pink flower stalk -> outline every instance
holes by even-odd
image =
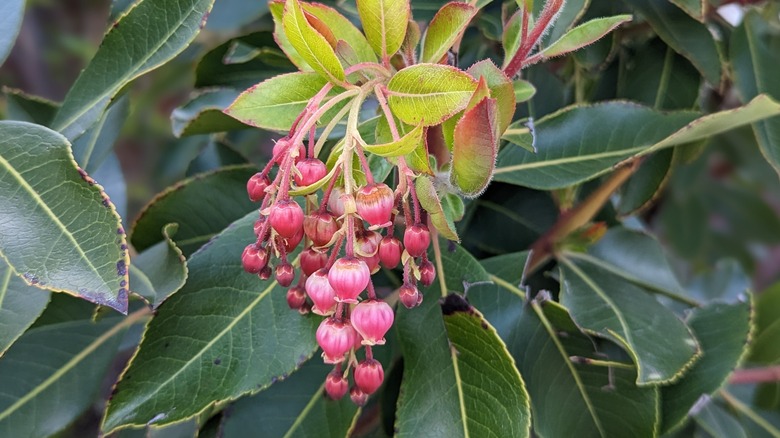
[[[328,259],[327,253],[317,251],[312,248],[308,248],[301,253],[300,258],[301,268],[305,275],[309,276],[318,270],[323,268],[326,266]]]
[[[343,377],[342,373],[335,370],[327,375],[325,382],[325,390],[328,396],[333,400],[338,400],[345,396],[349,388],[348,381]]]
[[[347,256],[337,260],[330,269],[328,273],[328,279],[331,286],[336,291],[336,300],[341,302],[350,303],[357,303],[356,299],[367,286],[371,275],[368,267],[365,262],[354,257]]]
[[[352,311],[351,320],[353,326],[363,339],[362,345],[382,345],[386,342],[384,337],[388,330],[392,327],[394,319],[394,314],[392,309],[386,302],[378,300],[367,300],[359,303]]]
[[[299,173],[294,175],[295,183],[300,187],[308,186],[315,183],[325,177],[327,173],[327,167],[321,160],[314,158],[308,158],[302,160],[295,165]]]
[[[355,368],[354,375],[355,385],[363,392],[368,395],[373,394],[382,385],[384,378],[384,371],[380,362],[374,359],[369,359],[359,363]]]
[[[429,245],[430,245],[430,233],[426,225],[418,223],[406,229],[404,236],[404,246],[409,254],[413,257],[419,257],[426,253]]]
[[[245,247],[242,256],[242,265],[244,270],[249,273],[256,274],[261,272],[266,266],[268,262],[268,251],[264,248],[254,243]]]
[[[378,253],[379,258],[383,266],[388,269],[394,269],[400,262],[403,249],[400,241],[393,236],[386,236],[380,241]]]
[[[259,201],[264,198],[266,194],[265,190],[271,183],[270,179],[258,172],[249,179],[247,183],[247,192],[250,199],[254,202]]]
[[[404,284],[399,290],[399,298],[402,303],[406,308],[410,309],[418,306],[422,301],[422,296],[416,286],[409,284]]]
[[[356,193],[355,201],[358,214],[367,222],[371,225],[378,226],[384,226],[390,222],[395,198],[392,190],[384,183],[370,184],[363,187]]]
[[[341,363],[344,359],[344,355],[353,348],[357,334],[352,326],[348,321],[344,322],[331,318],[326,318],[320,325],[317,330],[316,335],[317,342],[323,351],[324,362],[331,364]]]
[[[420,277],[420,281],[425,287],[429,286],[433,283],[435,279],[436,273],[434,266],[429,260],[425,260],[419,265]]]
[[[338,231],[339,226],[335,218],[331,213],[325,212],[315,212],[305,217],[303,225],[306,235],[311,239],[315,246],[323,246],[329,243],[333,236]]]
[[[334,312],[337,304],[335,300],[336,292],[331,286],[328,280],[328,273],[324,268],[315,272],[306,279],[305,288],[306,293],[313,303],[312,312],[319,315],[328,315]]]
[[[288,199],[279,201],[272,207],[269,217],[271,227],[281,236],[285,238],[293,238],[302,229],[304,217],[303,211],[297,203]]]

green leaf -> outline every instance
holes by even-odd
[[[326,85],[327,81],[317,73],[297,72],[277,76],[262,82],[241,93],[235,101],[226,109],[225,113],[246,124],[265,129],[280,131],[288,131],[294,122],[312,98]],[[338,106],[329,112],[320,122],[327,121],[327,116],[339,108]]]
[[[388,143],[373,145],[362,145],[367,152],[384,157],[395,157],[409,154],[421,145],[424,141],[423,137],[426,131],[422,126],[417,126],[397,140]]]
[[[754,363],[765,364],[775,364],[780,363],[780,347],[777,341],[780,330],[780,284],[775,284],[762,292],[758,297],[756,305],[756,334],[751,346],[749,360]]]
[[[561,259],[561,303],[570,310],[573,319],[581,329],[613,341],[622,346],[632,358],[638,369],[637,385],[654,385],[668,383],[678,380],[684,371],[698,360],[700,350],[696,340],[690,330],[673,312],[662,305],[650,294],[609,271],[574,254],[568,254]]]
[[[223,112],[229,106],[235,101],[239,93],[232,89],[213,89],[201,92],[182,106],[175,108],[171,114],[172,129],[175,136],[179,137],[228,131],[246,128],[247,126]]]
[[[324,395],[324,382],[327,375],[334,367],[322,363],[317,357],[305,364],[288,378],[275,383],[268,389],[254,396],[242,398],[231,406],[230,413],[222,422],[220,437],[225,438],[240,438],[256,435],[259,425],[264,436],[273,437],[305,437],[342,438],[348,436],[356,421],[359,411],[347,396],[335,402]]]
[[[670,149],[657,152],[646,159],[635,173],[621,188],[620,202],[618,206],[618,213],[623,216],[635,214],[652,204],[660,195],[661,190],[665,187],[671,173],[674,153],[674,149]]]
[[[41,97],[28,94],[21,90],[3,87],[3,92],[6,98],[7,111],[6,117],[11,120],[25,121],[45,126],[50,124],[59,108],[59,104],[50,100]]]
[[[10,53],[15,43],[16,38],[21,28],[24,15],[25,5],[25,0],[5,0],[0,7],[0,65],[2,65]]]
[[[705,12],[707,0],[669,0],[692,17],[698,21],[705,22]]]
[[[513,91],[516,99],[516,103],[520,103],[525,102],[531,99],[536,93],[536,89],[530,82],[520,79],[513,81]]]
[[[545,117],[535,123],[534,135],[521,121],[511,125],[502,138],[518,145],[534,145],[539,152],[535,154],[522,147],[504,147],[499,155],[495,176],[496,180],[534,188],[548,190],[562,188],[589,180],[608,172],[620,163],[632,157],[645,155],[664,148],[691,143],[780,113],[780,105],[764,95],[760,95],[744,106],[698,117],[694,112],[679,112],[663,113],[646,107],[624,102],[609,102],[586,106],[572,106]]]
[[[87,312],[78,319],[66,318],[35,326],[24,334],[0,360],[0,385],[3,389],[0,398],[0,436],[50,436],[65,428],[92,404],[102,388],[102,378],[109,370],[125,329],[140,319],[142,315],[135,314],[125,318],[105,318],[96,324],[89,318],[93,308],[84,302]],[[46,317],[48,310],[41,319]]]
[[[376,54],[384,59],[388,59],[398,51],[405,39],[408,22],[411,18],[410,0],[357,0],[357,7],[366,37]]]
[[[487,319],[497,327],[527,384],[532,407],[534,431],[540,436],[569,437],[655,436],[658,425],[658,389],[651,387],[640,388],[635,385],[636,369],[612,368],[573,362],[570,357],[604,359],[604,354],[598,350],[592,339],[580,332],[564,308],[553,302],[528,305],[515,285],[520,283],[527,253],[515,253],[492,258],[481,262],[499,288],[494,285],[476,286],[468,292],[472,303],[483,311]]]
[[[0,357],[2,357],[6,350],[16,341],[44,310],[49,302],[50,292],[27,285],[0,257]]]
[[[525,386],[500,338],[479,312],[464,303],[461,297],[453,296],[460,306],[440,306],[437,298],[445,292],[463,290],[465,281],[471,282],[487,280],[487,274],[465,250],[458,248],[441,254],[444,271],[438,274],[446,276],[446,290],[440,290],[435,286],[427,289],[421,306],[412,310],[398,309],[396,325],[404,356],[404,374],[399,398],[395,428],[398,437],[448,436],[511,437],[529,437],[530,414]],[[442,318],[442,311],[448,314]]]
[[[109,106],[96,123],[89,128],[85,133],[73,141],[72,148],[74,157],[79,166],[89,174],[94,174],[111,154],[115,143],[120,134],[129,112],[129,99],[128,95],[123,95]]]
[[[709,401],[702,408],[698,409],[692,415],[697,425],[706,432],[708,436],[715,438],[748,438],[746,431],[737,419],[728,411],[715,402]]]
[[[313,354],[316,349],[314,334],[320,319],[310,316],[304,317],[288,308],[284,289],[274,281],[264,281],[243,271],[240,260],[242,247],[254,240],[253,225],[256,215],[252,213],[236,222],[188,260],[189,276],[184,287],[165,301],[148,327],[138,351],[117,386],[104,418],[103,429],[106,433],[121,427],[145,425],[151,421],[158,425],[170,424],[202,412],[217,401],[233,400],[245,394],[258,392],[292,371]]]
[[[390,94],[388,102],[395,116],[405,123],[416,126],[421,124],[425,126],[437,125],[454,114],[465,109],[477,87],[477,81],[466,73],[453,67],[436,64],[418,64],[406,68],[395,74],[388,84]]]
[[[178,224],[172,223],[165,226],[162,231],[165,240],[150,247],[133,259],[133,263],[130,268],[131,291],[139,294],[144,297],[156,308],[166,299],[181,288],[185,283],[188,273],[186,262],[183,254],[172,239],[178,228]]]
[[[431,178],[425,175],[423,175],[415,179],[415,187],[420,204],[424,210],[428,213],[431,221],[441,236],[452,241],[460,241],[453,221],[444,211],[435,186]]]
[[[548,59],[563,55],[574,51],[593,43],[612,31],[622,24],[631,21],[632,17],[629,15],[619,15],[619,16],[599,18],[591,20],[572,29],[548,47],[541,51],[542,59]]]
[[[274,23],[274,39],[278,45],[287,56],[290,61],[301,71],[314,71],[313,69],[295,49],[290,42],[284,30],[283,17],[286,0],[274,0],[269,2],[269,7]]]
[[[521,42],[520,39],[520,34],[522,22],[522,15],[525,9],[521,6],[519,10],[514,13],[505,23],[502,36],[502,45],[504,52],[504,59],[502,67],[506,67],[514,56],[519,48]]]
[[[691,62],[708,82],[716,88],[720,88],[723,72],[719,53],[712,34],[704,24],[700,23],[669,2],[650,0],[623,0],[634,9],[647,21],[662,40]]]
[[[107,33],[96,54],[71,88],[53,122],[51,127],[71,139],[76,138],[98,120],[113,97],[119,90],[134,79],[156,68],[172,59],[186,48],[199,32],[215,0],[177,0],[166,2],[163,6],[159,0],[144,0],[136,3],[121,17]]]
[[[320,3],[302,3],[303,10],[312,15],[324,23],[333,34],[336,39],[346,42],[355,53],[359,62],[376,62],[377,58],[371,46],[365,36],[345,17],[336,10]]]
[[[428,63],[438,63],[455,44],[459,43],[467,27],[478,11],[478,9],[471,5],[466,3],[456,2],[450,2],[443,6],[436,14],[430,23],[425,33],[422,44],[422,49],[421,62]]]
[[[483,192],[491,180],[497,156],[499,139],[496,100],[491,98],[484,98],[474,107],[466,111],[455,127],[453,138],[452,165],[450,176],[451,183],[465,195],[474,198]]]
[[[7,122],[0,122],[0,206],[0,251],[8,263],[29,283],[48,290],[62,291],[123,312],[127,312],[127,266],[129,262],[124,233],[119,217],[100,186],[76,166],[67,140],[59,134],[44,127],[23,122]]]
[[[139,251],[144,251],[156,243],[164,240],[162,230],[168,223],[179,223],[175,241],[184,254],[189,256],[232,222],[258,208],[257,204],[250,201],[246,193],[246,182],[257,170],[250,166],[235,166],[201,174],[180,182],[157,195],[143,210],[132,226],[130,237],[133,246]]]
[[[345,80],[344,70],[333,48],[328,42],[308,21],[298,0],[286,0],[282,19],[285,35],[294,49],[314,70],[331,82],[338,85],[343,84]]]
[[[751,99],[760,93],[766,93],[776,99],[780,99],[780,81],[777,77],[775,68],[780,60],[780,33],[775,26],[762,17],[757,10],[748,10],[742,23],[732,34],[730,51],[732,58],[735,84],[742,98],[746,100]],[[780,172],[780,117],[775,117],[753,125],[753,131],[763,154],[776,171]]]
[[[578,21],[579,21],[589,8],[592,0],[569,0],[564,2],[560,11],[554,21],[548,28],[542,40],[541,47],[546,47],[559,39]],[[545,4],[543,1],[534,1],[532,4],[533,17],[539,17]]]
[[[515,113],[517,84],[524,83],[530,87],[530,90],[534,90],[530,83],[520,80],[514,83],[490,60],[483,60],[473,65],[466,71],[476,79],[484,78],[487,85],[490,90],[490,96],[496,100],[498,115],[498,131],[500,135],[508,128],[511,123]]]
[[[219,0],[215,5],[208,17],[208,21],[206,24],[206,29],[211,31],[232,32],[256,20],[268,12],[268,2],[247,2],[243,0]]]
[[[668,432],[681,425],[691,409],[701,397],[713,394],[726,383],[727,378],[740,363],[745,352],[750,336],[752,321],[752,304],[749,296],[745,301],[732,304],[720,302],[715,302],[693,310],[687,321],[699,341],[703,355],[686,373],[681,380],[669,386],[661,387],[662,432]]]

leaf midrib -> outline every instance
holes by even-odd
[[[81,257],[91,269],[103,282],[103,286],[107,287],[110,293],[112,292],[107,282],[87,256],[73,235],[37,193],[33,187],[29,185],[27,181],[11,165],[1,154],[0,156],[0,165],[8,170],[9,174],[17,180],[22,188],[29,193],[32,198],[52,220],[73,245]]]
[[[557,165],[564,164],[596,160],[604,158],[609,158],[628,154],[629,156],[647,149],[650,146],[637,146],[637,147],[613,151],[604,152],[596,154],[572,156],[549,160],[538,161],[496,168],[494,174],[498,174],[527,169],[548,167]]]
[[[165,36],[160,43],[155,46],[153,50],[149,50],[145,56],[137,63],[131,67],[129,74],[122,75],[111,86],[110,91],[102,93],[96,98],[81,106],[82,109],[77,112],[63,123],[57,124],[55,130],[62,131],[69,127],[85,114],[104,98],[109,97],[124,84],[143,74],[144,70],[138,70],[155,55],[182,26],[196,10],[196,6],[200,2],[195,0],[189,10]],[[122,16],[125,17],[141,3],[137,1],[132,9]],[[116,24],[122,24],[120,19]]]

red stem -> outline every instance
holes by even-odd
[[[539,18],[527,38],[522,41],[520,46],[510,62],[504,70],[505,74],[511,78],[517,75],[523,66],[523,62],[534,47],[536,46],[547,27],[559,11],[563,5],[563,0],[549,0],[546,4]]]
[[[328,202],[334,188],[337,180],[341,171],[341,168],[338,168],[334,173],[333,178],[332,178],[323,194],[321,205],[319,209],[320,213],[325,211],[327,207]]]
[[[366,158],[364,151],[359,142],[355,142],[355,148],[360,162],[365,174],[368,184],[374,184],[375,182],[369,165]]]

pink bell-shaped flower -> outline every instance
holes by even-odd
[[[279,201],[271,208],[269,218],[271,226],[278,234],[285,238],[294,238],[296,234],[302,230],[304,215],[303,211],[297,203],[288,199]]]
[[[339,226],[335,218],[331,213],[325,212],[315,212],[305,217],[303,225],[304,227],[305,234],[311,239],[315,246],[323,246],[329,243],[333,236],[338,231]]]
[[[307,278],[305,285],[306,293],[313,303],[312,312],[319,315],[328,315],[333,313],[337,304],[335,300],[336,292],[331,286],[328,280],[328,272],[324,269],[320,269]]]
[[[366,185],[357,191],[355,198],[357,212],[363,219],[371,225],[382,226],[390,222],[395,197],[392,190],[384,183]]]
[[[264,198],[266,194],[265,190],[271,183],[269,178],[265,176],[258,172],[250,178],[247,182],[247,192],[249,197],[251,201],[255,202],[259,201]]]
[[[327,167],[321,160],[314,158],[308,158],[297,162],[296,167],[299,174],[295,174],[294,177],[295,183],[300,187],[308,186],[315,183],[325,177],[327,173]]]
[[[434,266],[429,260],[426,260],[421,263],[419,267],[420,275],[420,281],[425,287],[430,286],[434,282],[436,274]]]
[[[350,397],[353,403],[358,406],[363,406],[367,403],[368,399],[368,394],[364,393],[358,386],[353,386],[350,391]]]
[[[295,272],[293,266],[288,262],[282,262],[276,266],[275,271],[275,277],[280,286],[285,287],[289,287],[292,283],[295,277]]]
[[[351,320],[353,326],[363,339],[362,345],[382,345],[386,342],[384,337],[388,330],[392,327],[394,319],[394,314],[392,309],[386,302],[379,300],[367,300],[359,303],[352,311]]]
[[[291,288],[287,291],[286,298],[288,306],[293,310],[299,310],[305,305],[306,301],[306,296],[304,288],[296,286]]]
[[[416,286],[409,284],[404,284],[399,290],[399,298],[402,303],[406,308],[410,309],[418,306],[422,301],[422,296]]]
[[[384,373],[383,368],[380,362],[374,359],[369,359],[359,363],[355,368],[354,375],[355,385],[366,394],[373,394],[382,385],[384,378]]]
[[[300,260],[301,268],[305,275],[309,276],[318,270],[323,268],[327,265],[328,257],[326,253],[316,251],[312,248],[308,248],[301,253]]]
[[[346,353],[350,351],[353,347],[357,334],[352,326],[348,321],[344,322],[331,318],[326,318],[319,326],[316,333],[316,339],[323,352],[324,363],[334,364],[342,362]]]
[[[406,229],[404,235],[404,246],[409,254],[413,257],[419,257],[426,253],[429,245],[430,245],[430,233],[426,225],[418,223]]]
[[[344,378],[342,373],[334,370],[334,371],[328,374],[325,381],[325,390],[329,398],[333,400],[338,400],[345,396],[349,388],[348,380]]]
[[[370,270],[365,262],[354,257],[347,256],[336,260],[328,273],[328,279],[332,288],[336,291],[336,300],[347,303],[357,303],[356,299],[367,286],[370,279]]]
[[[393,236],[386,236],[380,241],[378,253],[379,258],[383,266],[388,269],[394,269],[400,262],[403,249],[400,241]]]
[[[244,270],[249,273],[256,274],[261,272],[266,266],[268,262],[268,251],[264,248],[254,243],[245,247],[242,256],[242,265]]]

